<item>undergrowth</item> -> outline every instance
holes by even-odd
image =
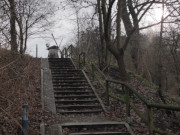
[[[134,77],[141,81],[142,82],[142,86],[143,85],[150,88],[154,90],[158,90],[158,86],[155,84],[151,82],[150,82],[145,78],[141,75],[136,74],[136,73],[129,70],[127,70],[128,73],[130,77]]]
[[[39,126],[41,119],[41,117],[38,118],[37,116],[41,116],[41,111],[36,108],[41,108],[40,89],[40,60],[36,59],[34,59],[31,57],[27,55],[21,56],[22,55],[13,54],[9,51],[4,49],[0,49],[0,134],[5,135],[13,134],[14,135],[18,134],[18,135],[22,134],[22,105],[24,104],[28,104],[29,106],[29,128],[30,134],[34,135],[39,134]]]

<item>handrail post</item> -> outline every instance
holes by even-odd
[[[70,45],[70,58],[72,58],[72,45]]]
[[[85,66],[85,53],[83,51],[83,66]]]
[[[109,102],[109,84],[107,83],[109,83],[107,79],[106,82],[106,102],[108,107],[110,103]]]
[[[79,70],[81,67],[81,54],[79,54]]]
[[[94,66],[95,65],[91,64],[92,70],[92,79],[94,82],[94,76],[95,78],[94,71]]]
[[[63,57],[63,49],[62,52],[59,48],[59,50],[61,57],[62,59]]]
[[[83,52],[79,54],[79,68],[81,68],[81,64],[83,64],[84,67],[85,65],[85,53]],[[82,56],[82,63],[81,60],[81,54]]]
[[[126,110],[127,122],[130,123],[131,123],[130,110],[130,103],[129,90],[127,87],[125,90],[125,96],[126,106]],[[124,88],[126,87],[122,85],[123,90]]]
[[[67,48],[65,48],[65,58],[67,58]]]
[[[154,126],[153,123],[153,116],[152,107],[151,106],[147,106],[148,120],[149,131],[149,135],[153,135]]]

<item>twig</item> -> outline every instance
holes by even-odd
[[[22,127],[20,123],[11,115],[3,109],[0,107],[0,111],[1,110],[13,120],[14,120],[14,121],[22,130]]]
[[[13,61],[3,67],[0,68],[0,70],[1,70],[9,66],[15,62],[17,61],[17,59]]]

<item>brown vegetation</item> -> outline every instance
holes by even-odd
[[[33,59],[33,58],[29,56],[24,56],[22,57],[19,55],[15,57],[9,51],[2,49],[0,51],[0,125],[1,129],[0,130],[0,134],[7,135],[13,134],[13,135],[17,134],[22,133],[21,127],[22,115],[22,105],[24,104],[28,104],[29,106],[29,126],[30,134],[34,135],[39,134],[39,126],[43,116],[42,113],[41,107],[40,86],[40,60],[38,59]]]

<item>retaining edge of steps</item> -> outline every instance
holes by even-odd
[[[92,84],[84,70],[82,68],[82,71],[89,84],[93,91],[100,103],[104,111],[104,112],[108,112],[105,106],[100,98]]]
[[[52,112],[54,114],[56,114],[56,109],[55,102],[54,93],[52,79],[51,71],[49,67],[49,65],[48,58],[41,58],[41,93],[42,105],[42,109],[46,108]]]

